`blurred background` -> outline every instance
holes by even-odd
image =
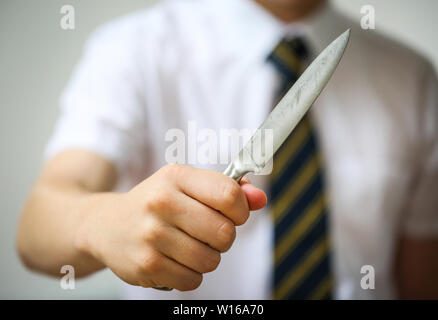
[[[0,182],[1,198],[0,233],[0,299],[104,299],[120,297],[120,281],[110,271],[105,271],[83,280],[77,281],[75,290],[62,290],[59,281],[27,271],[20,263],[14,248],[15,233],[19,212],[42,163],[42,154],[58,113],[58,98],[81,54],[84,43],[91,32],[99,25],[119,16],[155,4],[160,0],[126,0],[122,1],[108,0],[69,0],[68,2],[56,0],[1,0],[0,5],[0,138],[2,153]],[[436,34],[438,27],[438,21],[435,16],[438,11],[438,0],[332,0],[335,6],[359,23],[361,16],[360,8],[364,5],[373,5],[376,13],[376,30],[389,35],[403,42],[429,58],[438,70],[438,40]],[[75,9],[75,30],[64,30],[60,28],[61,7],[66,4],[72,5]]]

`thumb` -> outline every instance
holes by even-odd
[[[241,181],[240,183],[241,187],[245,194],[248,202],[249,207],[251,211],[258,210],[264,207],[267,203],[267,197],[265,193],[260,189],[257,188],[253,185],[250,182],[245,176]]]

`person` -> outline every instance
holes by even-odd
[[[61,114],[46,152],[47,161],[23,210],[17,234],[17,247],[24,264],[34,270],[57,276],[62,265],[73,265],[77,276],[85,276],[107,267],[126,284],[126,298],[147,299],[270,299],[277,284],[272,278],[277,271],[273,256],[276,244],[276,223],[269,213],[272,206],[271,175],[252,176],[253,185],[244,179],[240,185],[220,172],[224,167],[223,163],[200,162],[184,164],[167,164],[166,155],[173,140],[169,130],[179,129],[186,133],[191,125],[219,132],[222,128],[257,129],[275,104],[282,81],[276,65],[269,58],[283,40],[297,43],[308,51],[307,63],[340,34],[351,27],[350,43],[337,70],[309,114],[322,156],[328,205],[327,216],[330,241],[330,260],[324,260],[334,278],[318,289],[320,297],[343,299],[431,298],[438,297],[438,122],[437,78],[430,63],[412,50],[371,30],[362,30],[324,0],[179,0],[161,2],[152,8],[121,18],[98,29],[87,44],[84,55],[61,99]],[[318,295],[292,295],[289,289],[302,283],[297,273],[313,273],[308,261],[293,271],[287,269],[281,298],[312,298]],[[307,256],[316,261],[328,251],[326,247]],[[150,287],[166,286],[177,289],[166,293]],[[267,200],[263,190],[267,191],[269,207],[253,213],[248,211],[264,208]]]

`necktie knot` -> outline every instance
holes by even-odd
[[[290,39],[283,38],[277,45],[267,58],[267,61],[271,63],[275,66],[277,70],[284,78],[285,82],[291,83],[295,82],[304,69],[305,63],[309,56],[308,46],[306,44],[303,38],[299,37],[294,38]]]
[[[288,39],[284,39],[279,43],[285,45],[293,51],[299,58],[304,60],[308,58],[309,58],[309,54],[308,47],[304,38],[300,37],[293,37],[295,38]]]

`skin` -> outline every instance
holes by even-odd
[[[169,286],[183,291],[195,289],[201,284],[202,274],[213,271],[219,265],[221,254],[231,247],[236,235],[236,227],[245,223],[249,216],[249,211],[262,208],[266,203],[266,195],[245,180],[240,184],[219,172],[180,165],[167,165],[126,193],[110,192],[116,180],[116,171],[113,165],[104,159],[88,151],[70,150],[59,154],[47,163],[31,194],[22,214],[17,237],[17,249],[23,261],[29,268],[59,277],[61,265],[69,264],[75,266],[75,273],[79,278],[107,267],[128,284],[146,287],[159,286]]]
[[[220,263],[220,254],[230,248],[236,236],[236,226],[242,225],[248,218],[250,210],[258,210],[266,205],[266,195],[245,180],[240,185],[221,173],[178,165],[167,165],[126,193],[111,192],[117,180],[115,166],[98,155],[82,150],[69,150],[57,155],[45,165],[22,212],[17,234],[16,246],[23,263],[31,269],[55,276],[61,276],[60,267],[67,264],[75,266],[75,275],[79,277],[88,275],[104,268],[109,268],[120,278],[130,284],[144,287],[165,286],[183,290],[193,290],[201,284],[202,274],[213,271]],[[438,239],[401,236],[394,265],[394,275],[400,298],[438,298]],[[283,22],[292,22],[303,18],[318,8],[326,0],[254,0]]]
[[[404,236],[400,238],[398,252],[395,262],[395,278],[398,288],[398,294],[401,299],[438,299],[438,239],[435,237],[414,237]]]
[[[257,3],[263,7],[277,18],[283,22],[290,23],[304,18],[319,8],[327,0],[253,0]]]

